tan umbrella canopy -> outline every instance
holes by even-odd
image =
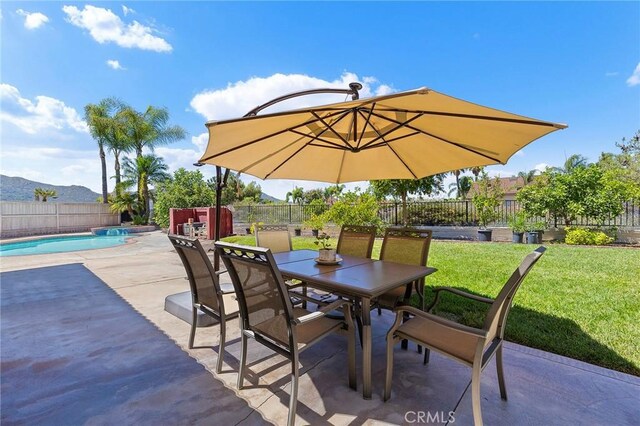
[[[495,164],[505,164],[513,154],[531,142],[566,125],[533,119],[483,106],[448,96],[430,89],[422,88],[416,90],[334,104],[234,119],[207,122],[209,142],[200,162],[225,167],[263,179],[297,179],[336,183],[380,179],[414,179],[458,169]]]

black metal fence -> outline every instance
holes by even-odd
[[[434,201],[407,202],[407,217],[410,225],[440,226],[476,226],[478,222],[476,212],[472,202],[468,200],[434,200]],[[249,223],[256,222],[301,224],[311,217],[313,213],[321,213],[327,210],[329,206],[286,204],[268,205],[251,205],[235,206],[234,219],[235,223]],[[609,218],[604,225],[622,227],[640,227],[640,203],[631,201],[625,204],[625,209],[621,215]],[[379,204],[379,216],[387,225],[400,225],[402,221],[402,203],[385,202]],[[498,209],[498,218],[494,223],[499,226],[506,226],[510,217],[521,210],[518,201],[505,200]],[[551,226],[563,225],[562,219],[551,216],[544,218],[538,218]],[[572,223],[581,226],[594,226],[598,224],[593,221],[583,218],[579,218]]]

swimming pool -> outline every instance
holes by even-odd
[[[86,235],[82,236],[51,237],[32,240],[0,244],[0,257],[24,255],[43,254],[67,252],[96,249],[106,248],[124,244],[129,237],[125,236],[103,236]]]

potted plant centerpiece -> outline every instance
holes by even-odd
[[[322,231],[316,238],[315,244],[320,247],[318,260],[321,262],[336,262],[336,249],[331,247],[330,236]]]
[[[476,183],[476,187],[472,199],[473,204],[475,208],[479,226],[478,235],[479,241],[491,241],[492,230],[486,228],[487,226],[498,218],[498,214],[497,210],[501,203],[504,195],[499,178],[490,179],[487,173],[483,172],[482,176]]]
[[[523,239],[526,228],[526,218],[524,212],[518,212],[510,217],[508,221],[508,225],[512,230],[512,241],[515,243],[523,243]]]

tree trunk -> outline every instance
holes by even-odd
[[[407,193],[403,192],[401,197],[402,201],[402,222],[405,227],[408,225],[408,221],[407,202]]]
[[[121,180],[121,169],[119,159],[119,152],[114,152],[115,160],[115,188],[116,196],[118,196],[121,190],[120,186]]]
[[[147,219],[148,222],[149,216],[150,205],[149,194],[148,184],[146,180],[147,179],[145,179],[142,184],[143,184],[143,188],[142,189],[143,193],[144,205],[144,215]]]
[[[103,145],[99,143],[99,153],[101,161],[102,183],[102,196],[104,204],[108,204],[108,197],[107,178],[106,157]]]

